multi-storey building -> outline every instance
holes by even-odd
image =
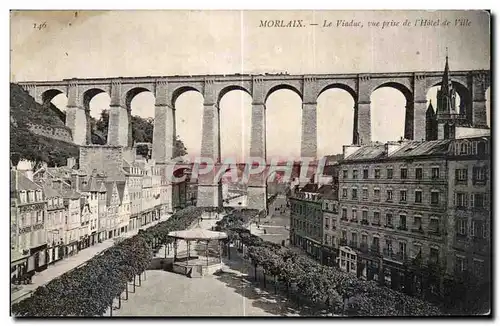
[[[426,289],[438,293],[442,288],[442,281],[445,276],[453,276],[457,270],[461,272],[469,266],[482,271],[486,271],[489,244],[487,237],[490,216],[488,203],[489,185],[486,180],[489,163],[488,152],[489,141],[487,137],[463,139],[448,139],[432,141],[404,141],[372,144],[363,146],[344,146],[345,158],[341,163],[339,207],[340,211],[339,246],[346,246],[357,251],[357,273],[369,279],[377,279],[381,282],[390,284],[394,288],[417,293],[422,290],[422,282],[426,282]],[[440,277],[423,279],[418,271],[423,267],[430,268]],[[471,205],[475,199],[478,207]]]
[[[107,238],[110,239],[119,235],[119,228],[120,224],[119,219],[120,199],[116,182],[112,181],[106,181],[105,183],[106,191],[106,203],[107,215],[106,232],[108,233]]]
[[[338,190],[337,188],[338,184],[333,185],[324,185],[317,191],[321,194],[322,204],[323,228],[323,252],[324,260],[327,265],[333,265],[335,262],[338,254],[337,237],[337,229],[339,221],[338,210]]]
[[[291,207],[290,216],[290,243],[305,250],[311,256],[318,260],[322,261],[323,226],[322,209],[322,203],[317,184],[310,183],[303,186],[300,190],[296,188],[290,197],[290,203]]]
[[[46,267],[46,251],[47,246],[45,225],[46,209],[46,203],[43,194],[42,188],[36,184],[22,173],[16,170],[11,170],[11,177],[11,251],[13,254],[11,264],[11,278],[18,280],[25,275],[32,275],[36,271]]]
[[[141,215],[141,219],[140,226],[146,225],[152,222],[152,213],[154,205],[153,198],[152,178],[151,174],[151,170],[145,165],[145,173],[143,176],[142,188],[141,207],[142,208]]]
[[[51,186],[46,185],[42,185],[43,191],[47,204],[46,227],[47,251],[47,263],[50,264],[64,258],[64,243],[66,227],[66,223],[65,219],[66,211],[64,204],[63,196],[57,191],[51,188]]]
[[[81,221],[81,194],[73,190],[70,185],[67,184],[63,181],[59,180],[52,183],[60,184],[59,188],[56,185],[55,189],[61,192],[64,200],[65,210],[66,233],[65,246],[65,256],[71,256],[79,252],[82,244],[81,239],[82,228]]]
[[[128,232],[130,217],[130,198],[127,184],[124,180],[123,182],[116,182],[119,198],[118,224],[119,234]]]
[[[491,235],[490,231],[491,227],[490,193],[490,137],[478,137],[476,138],[458,139],[453,142],[450,148],[450,154],[448,164],[448,190],[449,194],[448,203],[448,223],[445,228],[449,231],[446,236],[450,247],[447,256],[446,272],[457,277],[463,276],[464,272],[474,275],[478,279],[489,279],[490,261]]]
[[[130,219],[129,223],[128,230],[134,230],[140,227],[140,216],[142,209],[141,205],[142,197],[142,187],[143,171],[137,164],[124,161],[124,166],[125,176],[130,198]]]
[[[99,197],[101,186],[97,175],[92,175],[90,176],[84,176],[79,180],[74,181],[79,183],[78,189],[83,196],[81,200],[82,210],[82,226],[87,228],[83,231],[86,232],[87,246],[92,246],[98,243],[99,235],[99,219],[100,215],[99,208]]]

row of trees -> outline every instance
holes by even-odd
[[[120,298],[124,291],[128,294],[128,283],[132,281],[135,287],[136,277],[145,271],[151,262],[154,248],[170,242],[169,232],[188,227],[201,216],[202,208],[189,207],[175,213],[166,221],[149,228],[130,238],[124,240],[103,252],[78,268],[68,272],[44,285],[37,288],[32,296],[12,306],[12,313],[16,316],[42,317],[59,316],[102,316],[108,308],[112,307],[114,298]]]
[[[130,120],[132,131],[132,138],[135,143],[153,143],[154,118],[143,118],[135,115],[130,117],[131,121]],[[90,121],[92,133],[92,138],[91,140],[93,144],[98,144],[102,145],[106,144],[107,140],[109,121],[109,110],[103,110],[99,119],[92,118],[91,116]],[[187,150],[181,139],[177,136],[175,141],[174,148],[173,158],[181,156],[187,155]],[[138,149],[138,153],[149,159],[149,150],[146,146]]]
[[[322,307],[330,313],[346,315],[371,316],[422,316],[441,315],[442,313],[437,307],[427,302],[379,285],[375,282],[360,280],[355,276],[332,267],[322,265],[308,257],[299,254],[283,246],[263,240],[259,237],[250,234],[249,230],[243,228],[245,221],[232,213],[218,223],[217,229],[228,233],[229,239],[239,247],[246,247],[246,257],[253,263],[257,276],[257,267],[261,267],[265,275],[270,276],[275,280],[275,289],[280,282],[286,286],[288,296],[295,292],[294,299],[305,300],[317,307]]]

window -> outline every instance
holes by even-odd
[[[342,219],[347,219],[347,210],[348,209],[344,208],[342,210]]]
[[[456,169],[455,172],[455,184],[467,184],[467,181],[468,173],[467,169]]]
[[[392,213],[387,213],[386,216],[386,226],[392,227],[393,223],[392,222],[393,217]]]
[[[354,179],[358,179],[358,170],[353,170],[352,173],[352,178]]]
[[[438,263],[439,257],[439,249],[435,248],[430,248],[430,257],[429,259],[431,263]]]
[[[432,191],[431,194],[431,204],[434,205],[438,205],[439,203],[439,192],[437,191]]]
[[[393,191],[391,190],[387,190],[387,201],[391,202],[393,199]]]
[[[379,225],[380,223],[380,212],[376,211],[375,211],[373,215],[373,218],[374,224]]]
[[[362,220],[367,221],[368,219],[368,212],[367,210],[363,210],[362,213]]]
[[[423,172],[422,168],[416,168],[415,171],[415,178],[421,180],[419,179],[423,179]]]
[[[342,196],[343,198],[347,198],[348,197],[348,193],[347,188],[343,188],[342,191]]]
[[[466,155],[468,152],[468,144],[464,143],[463,142],[460,146],[460,155]]]
[[[422,229],[421,222],[421,216],[414,216],[414,224],[413,226],[414,230],[418,231]]]
[[[374,175],[375,179],[380,179],[381,175],[381,173],[380,169],[375,169],[374,171]]]
[[[466,262],[465,257],[461,256],[456,256],[456,260],[455,267],[457,271],[458,272],[462,272],[466,271]]]
[[[369,170],[368,169],[364,169],[363,172],[363,179],[368,179],[369,174]]]
[[[357,188],[352,188],[352,193],[351,191],[352,197],[352,199],[355,200],[358,198],[357,193]]]
[[[467,220],[465,219],[459,219],[458,222],[458,234],[462,236],[466,236],[467,234]]]
[[[481,193],[474,193],[472,197],[472,207],[477,208],[484,208],[485,206],[485,194]]]
[[[385,240],[386,246],[386,251],[388,254],[392,254],[392,240],[388,239]]]
[[[357,209],[354,209],[353,207],[352,212],[352,219],[356,221],[357,221]]]
[[[405,190],[401,190],[400,193],[400,202],[406,202],[407,198],[407,191]]]
[[[422,203],[422,191],[420,190],[415,190],[415,203]]]
[[[329,218],[325,218],[325,229],[328,230],[329,228]]]
[[[486,229],[483,221],[472,220],[471,227],[471,235],[472,237],[481,239],[482,238],[486,238]]]
[[[343,170],[343,179],[347,179],[348,177],[348,170]]]
[[[368,188],[364,187],[366,188],[362,188],[362,196],[364,200],[367,200],[368,198]]]
[[[357,233],[354,233],[354,231],[351,235],[351,246],[356,247],[357,247]]]
[[[458,192],[456,194],[456,207],[459,208],[465,208],[468,206],[468,202],[467,197],[468,197],[466,193],[462,193]]]
[[[407,244],[404,242],[400,241],[399,244],[399,253],[402,259],[406,259],[407,253]]]
[[[437,234],[439,234],[439,219],[436,217],[432,217],[430,218],[429,227],[429,232]]]
[[[400,215],[399,224],[399,229],[402,230],[407,230],[406,219],[406,215]]]
[[[387,168],[387,179],[392,179],[393,177],[393,169],[391,168]]]
[[[408,177],[407,168],[401,168],[400,171],[400,178],[403,179],[407,179]]]
[[[476,276],[480,276],[484,275],[484,271],[485,269],[484,265],[484,261],[476,259],[474,259],[473,262],[474,273]]]
[[[366,234],[362,234],[361,237],[361,243],[365,245],[367,244],[368,240],[368,238]]]
[[[477,154],[480,155],[485,155],[486,153],[486,143],[484,142],[477,142]]]
[[[431,171],[433,172],[431,173],[432,179],[439,179],[440,175],[439,177],[439,168],[437,167],[433,167]]]
[[[378,188],[374,188],[374,201],[380,201],[380,189]]]
[[[413,244],[413,250],[414,258],[417,258],[421,256],[421,246],[422,245],[414,243],[416,244]]]

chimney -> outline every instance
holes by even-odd
[[[386,155],[389,156],[393,153],[398,150],[404,145],[407,143],[401,139],[400,141],[393,142],[395,141],[385,143],[384,146],[384,150]]]
[[[79,190],[80,182],[80,178],[78,174],[79,173],[73,172],[71,175],[71,186],[74,191],[78,192]]]

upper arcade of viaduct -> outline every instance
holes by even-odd
[[[189,76],[99,78],[85,79],[69,79],[61,81],[35,81],[18,83],[24,88],[40,103],[45,104],[61,93],[66,94],[68,101],[66,112],[66,125],[72,130],[73,140],[76,144],[87,144],[90,140],[90,100],[98,94],[106,91],[110,97],[110,107],[108,133],[108,144],[128,147],[132,146],[131,121],[131,100],[140,92],[149,91],[155,96],[155,112],[152,156],[159,165],[171,161],[176,132],[175,121],[175,104],[178,97],[186,91],[197,91],[204,97],[203,110],[201,155],[220,163],[220,131],[219,104],[222,97],[231,90],[242,90],[252,97],[250,157],[266,158],[266,100],[275,90],[288,89],[298,94],[302,100],[301,153],[302,158],[317,159],[317,99],[326,89],[339,88],[350,93],[354,100],[353,144],[363,144],[371,141],[371,107],[370,100],[372,92],[381,87],[392,87],[402,92],[406,99],[405,138],[417,140],[425,139],[426,126],[427,94],[430,88],[441,83],[443,72],[404,72],[390,73],[299,75],[275,74],[253,75],[211,75]],[[461,99],[461,110],[466,113],[467,121],[472,127],[486,127],[486,91],[491,84],[490,71],[481,70],[451,72],[450,77]],[[221,187],[210,174],[198,179],[198,206],[219,206],[221,202]],[[266,183],[264,178],[256,178],[248,183],[248,208],[266,208]]]
[[[132,142],[129,122],[131,102],[135,95],[145,91],[151,92],[155,97],[155,125],[153,155],[158,162],[168,161],[175,133],[175,101],[185,91],[196,91],[203,95],[204,101],[203,134],[202,154],[217,157],[219,153],[218,106],[222,97],[228,92],[234,90],[241,90],[252,96],[252,147],[250,155],[265,154],[265,103],[270,94],[279,89],[290,89],[302,98],[302,156],[316,157],[316,100],[326,89],[339,88],[350,93],[354,100],[354,112],[353,143],[361,144],[371,142],[370,96],[375,90],[382,87],[392,87],[402,92],[406,99],[405,139],[425,139],[425,117],[428,89],[441,83],[443,73],[439,71],[434,72],[408,72],[386,73],[296,75],[280,74],[242,75],[244,74],[182,76],[67,79],[60,81],[35,81],[18,83],[24,88],[40,103],[46,103],[62,92],[68,97],[66,125],[72,129],[74,143],[83,144],[89,141],[88,122],[90,100],[97,94],[104,92],[110,94],[110,125],[108,139],[110,145],[130,146]],[[470,124],[474,126],[486,126],[486,91],[490,85],[490,70],[472,70],[450,72],[451,79],[460,97]]]

